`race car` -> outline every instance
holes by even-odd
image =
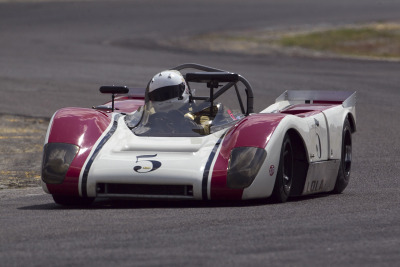
[[[270,198],[275,202],[286,202],[288,198],[324,192],[341,193],[349,183],[352,158],[352,135],[356,130],[356,92],[338,91],[285,91],[276,99],[275,103],[255,114],[253,108],[253,90],[248,80],[238,74],[190,62],[156,74],[149,82],[145,89],[134,89],[123,86],[101,86],[99,92],[111,95],[111,102],[91,108],[64,108],[56,111],[50,122],[45,140],[42,168],[42,187],[59,205],[84,205],[92,203],[95,198],[210,200],[241,200]]]

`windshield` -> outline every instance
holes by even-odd
[[[127,126],[132,129],[133,133],[139,136],[177,137],[189,137],[204,136],[228,127],[238,120],[245,116],[240,112],[232,110],[219,103],[214,103],[213,108],[210,108],[210,102],[205,101],[199,104],[195,103],[167,102],[150,101],[136,112],[125,117]]]

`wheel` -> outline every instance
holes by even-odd
[[[342,193],[347,186],[349,182],[351,169],[352,151],[352,143],[351,128],[348,119],[346,119],[343,126],[342,139],[342,143],[341,160],[338,174],[334,190],[332,192],[337,194]]]
[[[288,133],[284,137],[281,150],[279,168],[278,166],[278,171],[272,195],[272,200],[281,203],[286,202],[290,194],[293,182],[293,164],[294,158],[292,146]]]
[[[59,195],[52,195],[53,199],[57,204],[67,206],[87,206],[91,204],[94,200],[96,198],[89,198],[75,197]]]

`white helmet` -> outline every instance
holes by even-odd
[[[176,70],[166,70],[159,73],[154,76],[150,81],[147,87],[146,92],[146,102],[150,101],[161,102],[165,101],[169,102],[173,102],[182,101],[182,103],[187,103],[189,100],[190,91],[184,78],[180,72]]]

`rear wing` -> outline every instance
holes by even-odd
[[[346,91],[313,91],[298,90],[294,91],[286,91],[279,96],[276,100],[275,103],[283,101],[287,101],[309,104],[341,104],[345,108],[350,107],[354,107],[356,103],[356,92]]]

